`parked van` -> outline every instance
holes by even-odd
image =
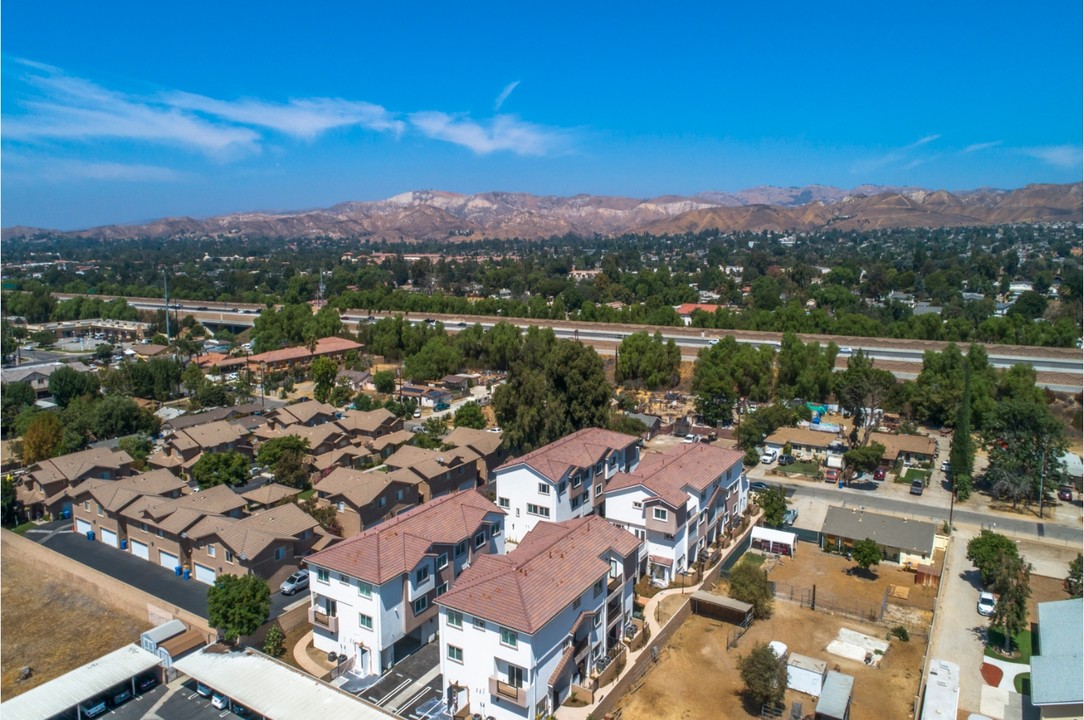
[[[82,717],[93,718],[104,714],[107,710],[107,704],[103,698],[96,698],[84,702],[79,705]]]
[[[777,459],[778,455],[778,451],[774,449],[765,449],[760,459],[762,463],[766,464],[771,464]]]

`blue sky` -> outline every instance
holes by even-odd
[[[498,190],[567,195],[586,193],[648,197],[770,185],[914,185],[954,190],[1082,180],[1081,2],[1056,0],[1045,3],[998,2],[613,4],[585,3],[287,3],[7,2],[2,9],[0,208],[3,226],[30,225],[67,229],[180,215],[205,216],[233,211],[302,209],[429,188],[468,193]]]

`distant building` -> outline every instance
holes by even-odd
[[[715,304],[695,303],[686,303],[675,307],[675,310],[686,326],[691,325],[694,312],[699,311],[709,314],[713,314],[723,306]]]

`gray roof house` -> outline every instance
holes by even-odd
[[[1038,652],[1031,657],[1031,702],[1038,707],[1042,718],[1058,718],[1081,717],[1084,713],[1084,598],[1038,603],[1038,625],[1039,643]]]
[[[933,523],[911,520],[878,514],[857,508],[829,507],[822,528],[822,548],[841,548],[863,539],[872,539],[882,546],[886,554],[886,560],[900,562],[900,555],[919,556],[924,559],[932,558],[934,548],[936,528]]]

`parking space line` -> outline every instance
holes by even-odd
[[[411,705],[432,689],[427,686],[425,686],[413,695],[409,697],[406,701],[398,705],[394,710],[398,713],[403,709]]]
[[[406,679],[385,695],[378,700],[375,700],[374,703],[381,707],[382,707],[393,697],[404,688],[411,684],[411,679]]]

